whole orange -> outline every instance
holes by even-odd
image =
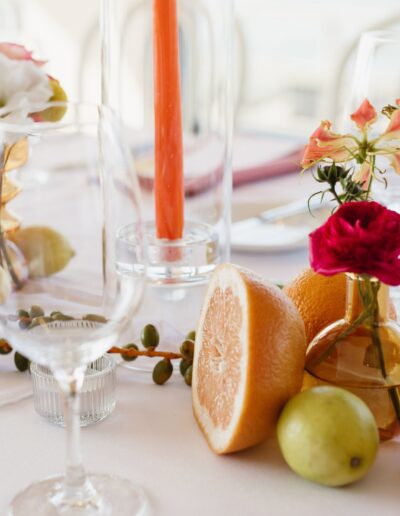
[[[292,300],[302,316],[305,325],[307,344],[323,329],[330,324],[344,317],[346,301],[346,274],[339,274],[332,276],[323,276],[308,268],[303,271],[291,282],[285,286],[283,290]],[[392,303],[390,309],[390,317],[396,319],[396,312]]]

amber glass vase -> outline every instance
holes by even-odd
[[[344,318],[332,324],[320,332],[311,342],[307,351],[306,370],[308,374],[307,385],[329,384],[345,388],[357,395],[365,401],[375,416],[381,439],[386,440],[391,438],[400,430],[400,327],[394,320],[389,318],[389,288],[374,277],[347,274],[347,298]]]

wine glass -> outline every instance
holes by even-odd
[[[49,173],[49,180],[44,190],[18,191],[11,203],[15,215],[8,215],[8,204],[0,213],[0,233],[1,265],[13,279],[13,290],[0,306],[0,331],[13,347],[29,359],[51,369],[63,393],[67,436],[67,464],[65,476],[48,479],[31,485],[14,498],[10,511],[12,516],[83,515],[130,516],[143,513],[146,502],[143,492],[128,481],[105,475],[85,475],[79,445],[79,394],[87,364],[99,358],[114,345],[140,304],[144,286],[144,250],[140,230],[140,202],[138,185],[129,156],[125,149],[117,120],[109,110],[95,105],[50,103],[30,109],[34,119],[23,112],[14,112],[0,121],[1,163],[0,190],[14,182],[12,173],[27,174],[40,169]],[[128,271],[118,266],[119,248],[116,243],[118,233],[125,225],[134,223],[137,231],[136,259],[143,267]],[[18,272],[22,269],[9,244],[12,239],[27,260],[29,278],[23,281]],[[39,121],[58,118],[66,110],[65,116],[59,122]]]
[[[357,50],[353,75],[349,94],[346,99],[341,129],[345,132],[354,132],[355,126],[349,117],[360,105],[365,98],[369,100],[379,113],[384,106],[395,104],[396,99],[400,98],[400,69],[397,65],[400,48],[400,33],[393,30],[365,31],[361,36]],[[378,176],[373,186],[372,195],[375,200],[393,210],[400,212],[400,175],[396,173],[389,163],[388,159],[378,156],[376,164],[382,170],[386,171],[383,178]],[[380,115],[372,128],[372,132],[378,134],[383,132],[390,121],[385,117]],[[395,301],[399,310],[400,306],[400,288],[391,288],[391,294]]]
[[[400,68],[396,65],[400,48],[400,33],[393,30],[378,30],[362,32],[358,45],[348,93],[345,98],[342,126],[349,124],[349,114],[355,111],[364,99],[368,98],[378,111],[388,104],[393,103],[400,95]],[[382,131],[385,126],[385,119],[374,124],[375,131]]]
[[[348,96],[347,94],[342,121],[342,132],[355,132],[355,125],[350,119],[349,114],[354,112],[367,97],[379,114],[382,109],[389,104],[395,105],[396,99],[400,98],[400,68],[396,65],[400,51],[400,33],[390,30],[366,31],[361,35],[356,54],[354,70]],[[387,171],[385,175],[388,182],[388,188],[385,188],[384,182],[380,181],[375,182],[375,189],[374,196],[386,205],[394,203],[400,208],[399,202],[400,184],[399,177],[390,166],[387,159],[383,158],[379,166]],[[388,119],[380,115],[372,127],[372,131],[377,134],[383,132],[388,124]]]

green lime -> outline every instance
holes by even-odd
[[[363,477],[374,463],[379,443],[379,436],[374,417],[365,403],[358,397],[346,390],[329,386],[321,386],[302,392],[290,400],[283,409],[277,425],[277,436],[282,453],[289,466],[302,477],[323,485],[338,486],[349,484]]]
[[[56,122],[62,119],[66,112],[67,108],[64,104],[59,106],[50,107],[38,113],[43,121],[52,122]],[[66,93],[57,80],[50,78],[49,83],[53,91],[53,95],[49,100],[49,102],[65,102],[69,100]]]
[[[31,278],[42,277],[47,277],[65,268],[71,259],[75,254],[66,238],[58,232],[49,227],[43,226],[30,226],[18,230],[13,234],[8,237],[12,240],[22,252],[28,262],[29,274]]]

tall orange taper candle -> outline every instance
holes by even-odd
[[[172,240],[182,238],[184,220],[183,146],[182,141],[182,121],[179,58],[179,42],[176,0],[154,0],[154,81],[155,125],[155,204],[157,237]]]

